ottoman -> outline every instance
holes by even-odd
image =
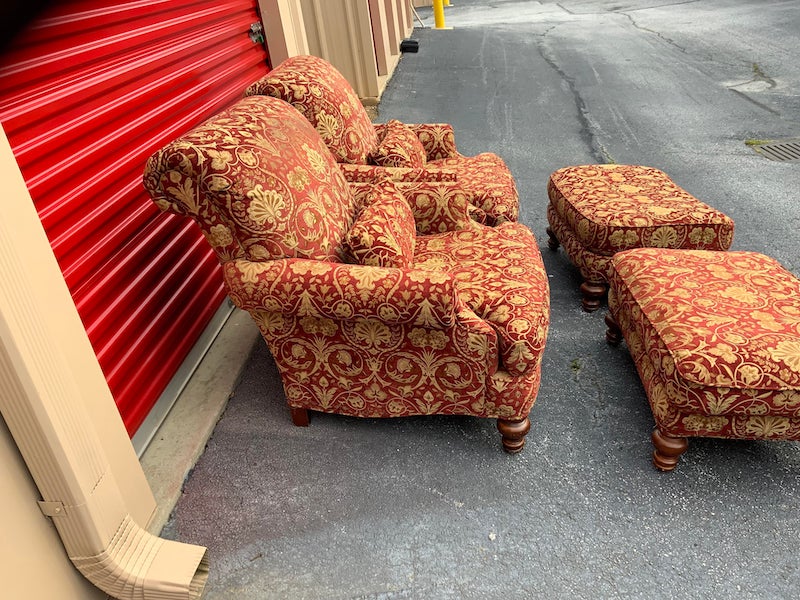
[[[655,419],[653,464],[660,470],[671,471],[688,445],[687,438],[693,436],[745,439],[800,440],[800,281],[773,259],[753,252],[720,252],[647,248],[620,252],[611,259],[606,340],[613,344],[625,339],[642,382]]]
[[[551,174],[548,184],[549,203],[547,208],[549,247],[554,251],[562,244],[570,260],[579,270],[584,280],[580,288],[583,309],[588,312],[598,309],[606,292],[611,256],[619,251],[639,247],[727,250],[733,240],[734,222],[721,212],[703,203],[678,186],[662,171],[646,166],[599,164],[561,168]]]

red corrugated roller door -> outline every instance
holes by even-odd
[[[211,250],[191,221],[160,214],[141,187],[143,167],[151,152],[240,97],[246,86],[267,72],[265,48],[247,35],[251,24],[259,21],[255,0],[202,1],[194,0],[128,1],[88,0],[52,3],[4,52],[0,66],[0,116],[65,278],[130,434],[135,432],[223,300],[221,276]]]

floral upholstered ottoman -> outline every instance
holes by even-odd
[[[547,207],[549,246],[554,251],[562,244],[570,260],[579,270],[584,280],[581,288],[583,309],[589,312],[596,310],[606,292],[611,256],[622,250],[644,247],[720,250],[728,250],[733,238],[734,222],[723,213],[703,203],[678,186],[662,171],[646,166],[599,164],[561,168],[551,174],[548,184],[549,203]]]
[[[620,252],[611,259],[606,340],[615,345],[624,336],[649,400],[655,420],[653,463],[659,470],[671,471],[688,445],[687,437],[696,436],[747,439],[800,440],[800,281],[772,258],[752,252],[720,252],[647,248]]]

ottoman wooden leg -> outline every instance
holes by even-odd
[[[651,438],[654,446],[653,459],[653,463],[656,468],[662,471],[667,472],[674,470],[678,462],[679,458],[688,448],[688,440],[684,437],[672,437],[662,434],[658,428],[653,430]]]
[[[589,312],[593,312],[600,308],[601,302],[605,296],[607,291],[607,286],[602,282],[592,282],[586,281],[579,287],[582,295],[582,306],[584,311]]]
[[[548,235],[548,245],[549,249],[554,251],[558,249],[560,245],[559,241],[555,235],[551,227],[546,227],[546,231]]]
[[[518,453],[523,449],[525,442],[525,437],[530,429],[530,422],[528,416],[523,419],[514,421],[503,419],[497,419],[497,427],[502,437],[502,444],[504,449],[507,453],[514,454]]]
[[[604,319],[607,326],[607,330],[605,335],[607,343],[614,346],[619,345],[622,340],[622,334],[618,325],[610,312],[606,314]]]

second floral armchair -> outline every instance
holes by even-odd
[[[447,124],[407,124],[394,120],[374,125],[350,84],[335,67],[323,59],[313,56],[296,56],[287,59],[264,77],[247,88],[245,95],[266,95],[279,98],[291,104],[302,113],[317,130],[350,181],[366,181],[375,177],[376,171],[393,170],[393,177],[439,181],[456,179],[465,188],[473,192],[473,203],[487,224],[494,225],[518,219],[519,201],[515,182],[505,162],[497,154],[486,152],[473,156],[462,155],[456,148],[453,128]],[[398,174],[396,168],[402,168],[406,173]]]

